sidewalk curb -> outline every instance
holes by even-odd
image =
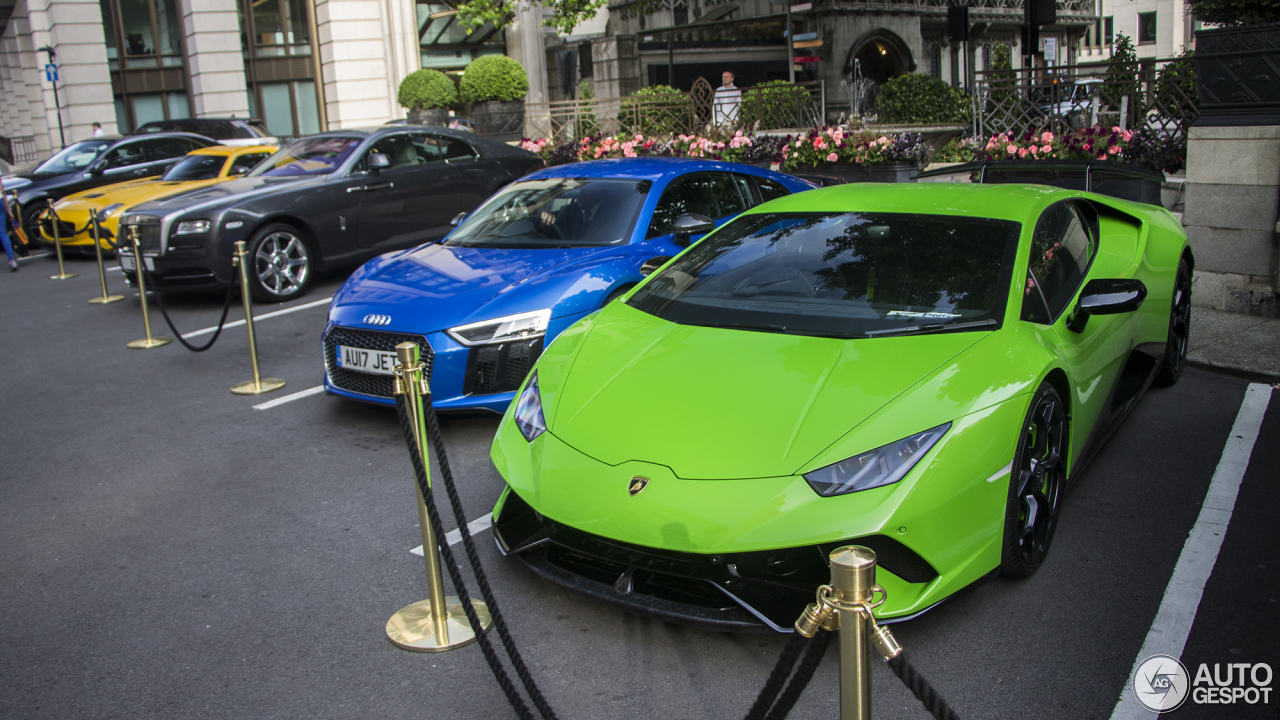
[[[1219,365],[1204,361],[1187,359],[1186,362],[1188,366],[1220,374],[1236,377],[1254,382],[1265,383],[1271,385],[1280,384],[1280,375],[1273,374],[1223,365]]]

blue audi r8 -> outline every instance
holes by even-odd
[[[417,342],[430,369],[433,402],[438,409],[504,411],[535,360],[558,333],[620,295],[715,226],[760,203],[816,187],[812,183],[777,172],[731,163],[677,158],[634,158],[577,163],[540,170],[505,187],[465,218],[443,241],[376,257],[356,271],[333,298],[323,339],[326,392],[365,401],[393,405],[394,346],[405,341]]]

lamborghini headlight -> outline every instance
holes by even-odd
[[[547,430],[546,424],[542,409],[536,370],[530,378],[529,382],[524,390],[518,398],[514,418],[520,431],[527,441],[531,442]]]
[[[951,427],[951,423],[947,423],[834,464],[813,471],[804,475],[805,479],[820,496],[830,497],[893,484],[902,479]]]
[[[543,336],[549,324],[551,309],[541,309],[533,311],[460,326],[447,329],[448,334],[462,344],[468,346],[495,343]]]

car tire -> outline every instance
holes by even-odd
[[[607,306],[615,300],[625,294],[633,288],[635,284],[626,284],[616,289],[609,294],[601,304],[601,309]]]
[[[282,223],[274,223],[261,228],[253,237],[248,246],[249,278],[251,294],[256,301],[271,303],[287,301],[302,295],[311,283],[315,267],[315,260],[312,249],[301,232],[294,226]]]
[[[1026,418],[1021,427],[1011,470],[1002,547],[1001,574],[1010,577],[1025,577],[1031,575],[1043,564],[1057,527],[1059,512],[1066,487],[1066,468],[1069,433],[1068,417],[1062,400],[1052,384],[1044,381],[1033,396]]]
[[[39,226],[39,215],[52,205],[52,200],[37,200],[22,208],[22,221],[29,241],[33,248],[41,246],[43,240]]]
[[[1168,386],[1177,382],[1183,371],[1189,346],[1189,330],[1191,310],[1192,275],[1190,268],[1184,258],[1179,264],[1172,295],[1169,327],[1165,351],[1154,382],[1157,386]]]

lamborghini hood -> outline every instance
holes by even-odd
[[[664,465],[681,478],[710,480],[790,476],[887,403],[933,373],[990,333],[976,332],[845,340],[673,324],[617,302],[598,317],[577,353],[546,419],[551,432],[575,449],[611,466],[635,460]]]

